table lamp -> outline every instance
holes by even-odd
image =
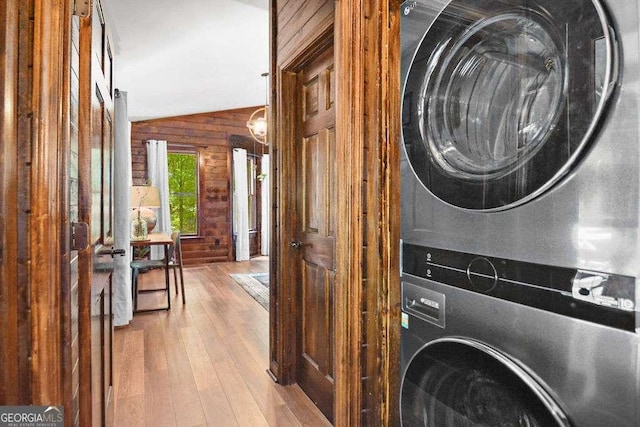
[[[139,241],[144,240],[148,240],[148,233],[153,230],[157,222],[157,217],[155,213],[151,208],[160,208],[160,198],[158,188],[154,186],[139,185],[141,186],[131,186],[131,206],[133,209],[131,216],[131,240]]]

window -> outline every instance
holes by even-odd
[[[258,226],[257,219],[258,210],[257,201],[257,163],[257,157],[248,154],[247,159],[247,173],[248,191],[249,229],[251,231],[257,230]]]
[[[261,164],[260,157],[254,155],[249,153],[247,156],[247,168],[246,172],[247,176],[247,192],[248,224],[249,231],[259,231],[260,197],[260,187],[259,183],[261,179],[260,171],[259,169]],[[233,231],[235,235],[238,231],[237,227],[238,219],[237,206],[233,208]],[[234,194],[235,197],[236,186],[235,175],[232,174]]]
[[[173,230],[180,230],[183,235],[196,235],[198,231],[198,157],[196,152],[168,152],[169,191],[171,224]]]

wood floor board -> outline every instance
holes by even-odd
[[[146,425],[168,426],[177,426],[176,421],[176,414],[171,393],[171,389],[166,372],[158,371],[145,373],[145,421]]]
[[[220,362],[215,365],[216,370],[221,380],[221,384],[238,422],[242,426],[269,426],[263,414],[234,364],[229,362]]]
[[[180,295],[175,295],[172,283],[172,310],[136,314],[130,325],[116,329],[114,339],[114,391],[115,426],[273,426],[322,426],[330,424],[297,386],[284,387],[275,383],[267,374],[268,360],[269,314],[231,278],[228,274],[267,272],[269,258],[263,257],[248,262],[219,263],[203,266],[185,267],[184,274],[187,303],[183,306]],[[140,288],[162,286],[165,280],[160,270],[140,274]],[[166,294],[162,292],[141,294],[141,300],[145,307],[165,303]]]
[[[204,409],[205,415],[208,425],[213,426],[227,426],[231,427],[235,426],[239,426],[233,411],[225,394],[221,384],[218,382],[217,384],[207,389],[200,392],[200,397],[202,405]]]
[[[211,362],[214,363],[229,360],[229,354],[223,338],[219,335],[213,325],[210,317],[203,311],[202,315],[197,317],[197,326],[202,338],[205,349]]]
[[[181,331],[183,342],[186,348],[190,364],[198,391],[206,390],[219,383],[217,374],[207,352],[199,332],[196,328],[182,328]]]
[[[172,387],[178,387],[183,384],[187,383],[195,385],[195,380],[191,369],[190,368],[189,358],[185,347],[182,341],[182,336],[179,329],[169,329],[166,331],[167,335],[167,344],[165,351],[167,359],[168,373],[169,380]]]
[[[118,398],[118,410],[114,418],[114,426],[143,427],[149,426],[152,424],[147,424],[145,418],[145,395],[138,395],[140,396],[124,397]]]
[[[135,396],[144,396],[144,366],[145,362],[144,343],[144,331],[140,330],[133,330],[125,334],[123,346],[123,356],[120,363],[116,365],[120,370],[120,379],[116,393],[119,398],[127,398]]]
[[[144,330],[144,340],[145,356],[144,360],[145,364],[145,373],[161,371],[166,375],[167,365],[166,355],[164,349],[166,345],[165,338],[164,328],[157,324],[153,324]]]
[[[176,384],[171,384],[171,395],[176,414],[176,420],[179,426],[190,426],[206,425],[207,423],[205,415],[195,381],[186,381]],[[151,426],[154,424],[146,424]]]

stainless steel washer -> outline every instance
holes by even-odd
[[[402,194],[403,290],[416,296],[404,298],[403,383],[409,386],[415,380],[445,384],[451,379],[438,371],[424,379],[419,372],[443,366],[468,374],[478,374],[483,384],[511,377],[504,385],[484,388],[477,409],[505,411],[507,406],[519,409],[512,413],[524,425],[640,425],[637,404],[639,397],[638,278],[640,266],[640,126],[640,68],[638,0],[452,0],[405,1],[401,6],[402,56]],[[435,407],[453,405],[462,389],[443,388],[453,395],[430,400],[433,406],[417,404],[416,424],[429,425]],[[458,419],[456,410],[449,411],[444,425],[475,425],[484,423]],[[403,425],[410,425],[408,404],[403,385]],[[489,405],[491,397],[509,405]],[[519,403],[506,398],[524,396]],[[438,261],[425,258],[437,254]]]
[[[634,306],[636,282],[633,277],[522,262],[415,245],[405,244],[403,250],[402,305],[403,310],[401,418],[403,426],[635,426],[638,422],[638,344]]]

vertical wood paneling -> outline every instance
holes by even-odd
[[[145,184],[147,179],[145,141],[152,139],[167,140],[169,145],[179,145],[196,147],[200,158],[200,225],[199,236],[182,238],[183,260],[185,264],[197,264],[233,260],[231,224],[231,152],[228,138],[232,135],[249,136],[246,123],[251,114],[258,107],[233,110],[167,118],[136,122],[132,123],[132,167],[134,184]],[[258,145],[257,152],[262,149]]]

